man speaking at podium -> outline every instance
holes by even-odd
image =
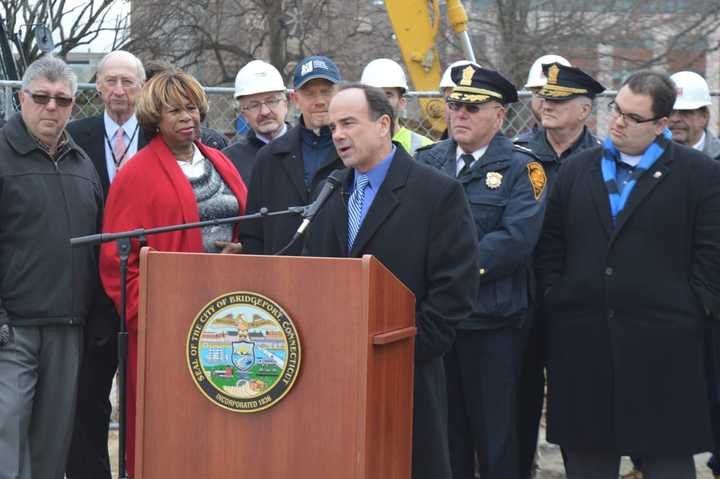
[[[374,255],[415,294],[416,302],[416,324],[413,432],[412,479],[451,479],[447,437],[447,405],[443,356],[454,340],[456,325],[471,314],[479,274],[476,259],[477,242],[473,220],[461,184],[431,168],[415,162],[404,150],[393,143],[394,113],[382,90],[362,84],[347,84],[340,87],[329,106],[330,126],[335,147],[345,166],[338,191],[332,194],[310,228],[305,251],[309,256],[358,257],[367,254]]]

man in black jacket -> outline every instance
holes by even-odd
[[[233,163],[246,184],[250,183],[252,171],[255,163],[258,150],[272,140],[281,136],[287,132],[288,126],[285,122],[288,110],[287,98],[282,77],[276,68],[270,64],[259,60],[253,60],[238,71],[235,81],[235,97],[240,113],[251,129],[236,142],[223,150]]]
[[[329,108],[334,143],[343,162],[349,169],[343,171],[342,187],[332,195],[310,229],[306,252],[311,256],[358,257],[368,253],[375,256],[414,293],[416,300],[416,320],[418,331],[415,344],[412,479],[451,479],[447,433],[447,402],[443,356],[450,348],[455,336],[455,326],[471,314],[479,275],[476,257],[477,241],[472,233],[473,221],[461,186],[455,180],[413,160],[402,147],[392,143],[394,113],[383,91],[366,85],[355,84],[342,86]]]
[[[513,140],[515,144],[528,148],[538,157],[548,177],[548,188],[551,188],[562,163],[570,156],[582,150],[598,146],[599,142],[587,127],[586,123],[592,111],[594,97],[604,91],[604,87],[589,75],[581,70],[558,61],[539,65],[543,72],[544,84],[533,94],[542,100],[539,107],[541,126],[522,134]],[[529,479],[535,456],[545,391],[545,357],[544,353],[545,323],[540,305],[537,300],[531,310],[531,320],[524,325],[526,335],[518,393],[518,461],[521,479]]]
[[[85,348],[81,366],[78,390],[78,407],[66,472],[69,479],[110,479],[111,473],[107,444],[109,423],[112,409],[109,397],[117,366],[117,335],[120,319],[112,302],[106,295],[97,277],[98,286],[91,314],[92,320],[85,332]],[[140,60],[127,51],[114,51],[100,60],[96,77],[96,86],[104,105],[104,114],[71,122],[66,128],[75,141],[89,156],[99,175],[105,197],[118,169],[131,160],[132,156],[148,143],[148,136],[140,127],[135,115],[135,104],[145,79],[145,71]]]
[[[552,189],[536,260],[539,289],[543,293],[548,323],[548,439],[564,447],[568,479],[617,478],[621,455],[640,457],[645,478],[695,478],[693,454],[713,447],[703,355],[703,333],[709,317],[720,318],[720,164],[697,151],[672,142],[667,128],[675,99],[675,86],[666,75],[645,71],[632,75],[620,89],[610,111],[609,136],[601,147],[585,150],[565,162]]]
[[[309,204],[317,188],[332,171],[343,166],[333,146],[328,123],[328,106],[334,93],[335,84],[342,80],[337,67],[328,57],[312,56],[301,61],[296,67],[293,84],[292,100],[301,114],[298,124],[283,135],[259,150],[249,187],[246,214],[257,213],[263,206],[272,211],[284,210],[290,206]],[[280,216],[253,221],[248,221],[240,224],[240,236],[245,253],[258,254],[274,254],[289,243],[301,222],[300,217]],[[286,254],[299,255],[302,250],[302,242],[298,241],[286,250]]]
[[[102,190],[95,170],[85,154],[64,131],[70,117],[77,87],[76,75],[61,59],[43,57],[29,66],[24,75],[20,96],[21,112],[14,115],[0,131],[0,261],[0,326],[0,330],[9,327],[0,337],[0,479],[60,479],[64,476],[66,455],[70,444],[83,333],[82,328],[88,318],[94,289],[97,285],[97,262],[94,248],[71,248],[71,237],[97,233],[99,227],[102,204]]]

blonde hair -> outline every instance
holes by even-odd
[[[157,73],[146,83],[142,90],[137,104],[136,115],[142,128],[150,132],[156,132],[163,114],[163,108],[171,107],[184,109],[187,101],[195,105],[199,110],[201,119],[204,119],[208,111],[208,99],[200,83],[192,76],[178,69],[173,68]]]

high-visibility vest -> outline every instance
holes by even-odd
[[[410,155],[414,156],[416,150],[424,146],[434,143],[431,139],[419,134],[404,127],[403,127],[394,135],[393,140],[401,144]]]

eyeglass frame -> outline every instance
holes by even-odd
[[[283,95],[279,95],[265,101],[255,101],[252,105],[244,106],[239,107],[240,112],[248,112],[256,114],[262,110],[262,106],[266,106],[269,110],[274,111],[274,108],[278,107],[282,101],[287,101],[287,98]]]
[[[491,102],[479,103],[471,103],[463,102],[452,100],[448,97],[446,97],[445,100],[448,107],[451,111],[459,111],[463,106],[467,112],[471,114],[477,113],[482,110],[486,110],[488,108],[482,108],[480,107]],[[503,106],[497,104],[493,106],[493,108],[498,108]]]
[[[643,118],[639,119],[628,115],[637,115],[633,113],[625,113],[621,111],[614,99],[608,104],[609,110],[609,114],[616,118],[622,118],[625,123],[630,124],[642,124],[652,122],[656,122],[667,116],[663,116],[665,115],[648,119]]]
[[[49,104],[51,100],[54,100],[57,107],[62,108],[66,108],[71,107],[74,99],[72,96],[68,97],[60,96],[53,96],[45,94],[39,93],[35,93],[28,89],[23,89],[23,92],[31,97],[31,98],[35,104],[45,106]],[[38,98],[42,98],[44,100],[38,100]]]

